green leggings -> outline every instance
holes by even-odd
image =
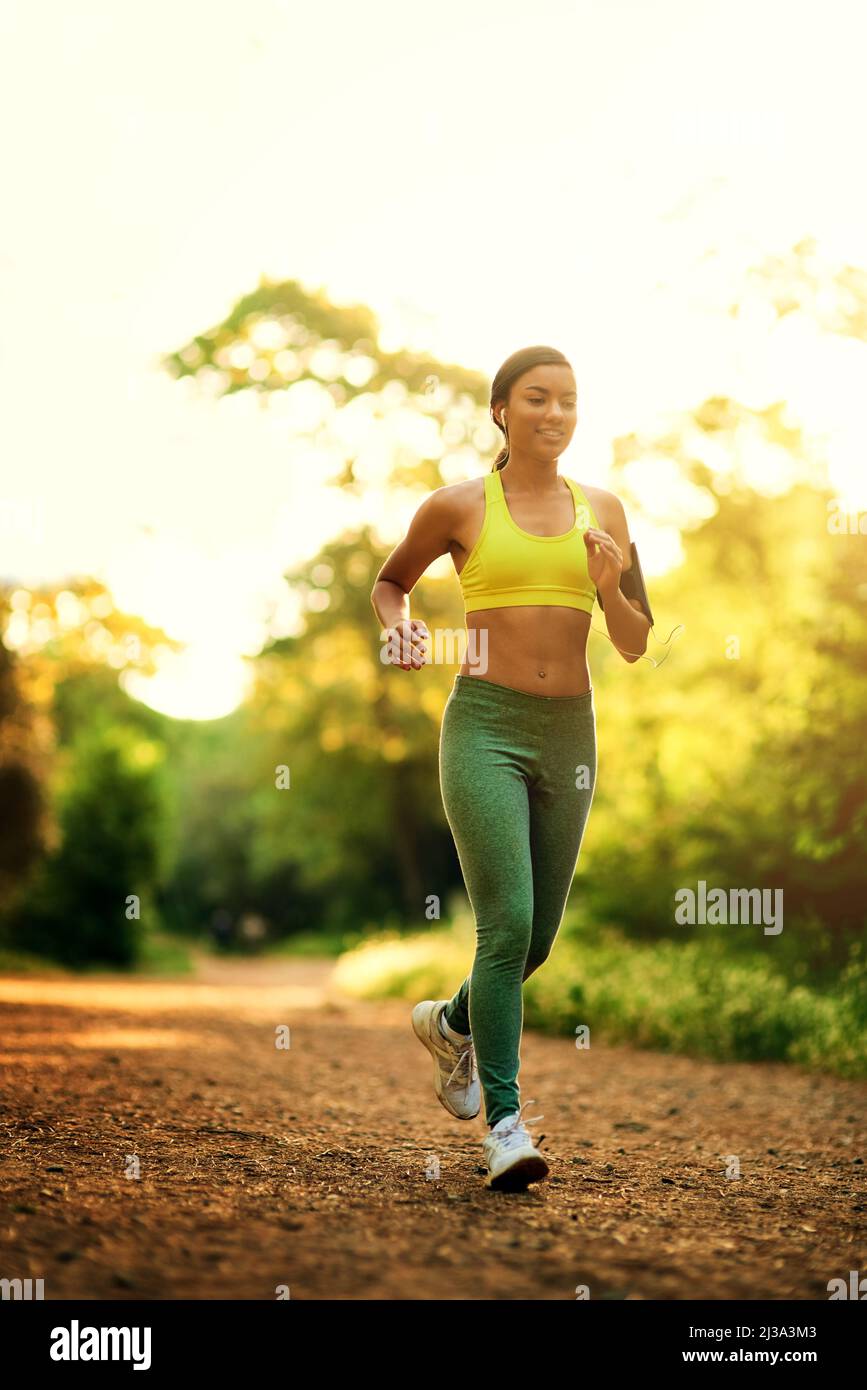
[[[523,1024],[522,983],[546,960],[559,930],[577,862],[596,782],[596,723],[592,688],[579,696],[555,697],[530,694],[474,676],[457,675],[443,713],[439,750],[440,784],[445,812],[454,839],[476,926],[476,951],[471,973],[447,1005],[444,1019],[456,1032],[472,1034],[489,1127],[519,1109],[519,1047]]]

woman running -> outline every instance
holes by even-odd
[[[506,439],[489,475],[439,488],[420,505],[407,533],[378,573],[370,599],[385,631],[391,664],[418,671],[427,661],[429,632],[423,621],[409,618],[409,592],[436,557],[451,553],[466,607],[467,649],[443,713],[438,755],[442,798],[475,919],[476,949],[472,971],[451,999],[417,1003],[412,1014],[413,1030],[434,1057],[434,1091],[445,1108],[458,1119],[472,1119],[480,1112],[480,1081],[488,1133],[483,1142],[488,1187],[519,1192],[548,1174],[548,1166],[525,1126],[517,1079],[523,1019],[522,983],[548,958],[563,916],[594,792],[597,766],[595,706],[585,650],[594,601],[600,595],[610,637],[631,664],[645,651],[649,624],[637,600],[627,600],[619,590],[624,556],[631,553],[625,512],[616,495],[558,474],[556,463],[571,441],[577,419],[577,383],[567,359],[557,349],[541,346],[518,351],[506,360],[493,380],[489,412]]]

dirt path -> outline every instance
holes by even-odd
[[[570,1040],[524,1035],[521,1099],[535,1098],[552,1177],[521,1195],[486,1191],[481,1156],[484,1120],[454,1121],[432,1095],[432,1062],[411,1032],[407,1003],[361,1004],[334,995],[328,963],[202,962],[195,983],[0,978],[2,1109],[0,1113],[0,1277],[45,1278],[45,1298],[273,1298],[278,1285],[288,1285],[292,1299],[574,1299],[577,1284],[588,1284],[591,1298],[828,1299],[827,1281],[867,1267],[867,1086],[768,1064],[724,1064],[600,1045],[578,1052]],[[290,1048],[275,1048],[275,1028],[290,1028]],[[124,1176],[129,1154],[138,1156],[140,1178]],[[724,1176],[731,1154],[741,1163],[738,1181]]]

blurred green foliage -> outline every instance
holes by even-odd
[[[578,1035],[579,1029],[589,1028],[589,1044],[596,1040],[729,1061],[780,1060],[849,1078],[867,1077],[867,959],[860,944],[852,943],[850,958],[835,983],[822,991],[809,984],[791,985],[768,958],[751,949],[732,959],[727,940],[712,936],[697,940],[636,943],[612,928],[580,928],[569,916],[549,959],[524,983],[524,1023],[552,1035]],[[412,1001],[450,997],[472,966],[472,918],[458,913],[453,928],[406,934],[382,933],[342,955],[336,978],[342,990],[360,998],[394,997]]]
[[[163,824],[163,804],[159,765],[165,751],[159,743],[143,739],[135,728],[119,723],[106,728],[97,722],[77,735],[64,760],[62,783],[57,793],[60,844],[43,858],[8,919],[7,940],[11,947],[38,953],[69,966],[98,961],[122,967],[134,964],[142,951],[143,933],[158,926],[153,894],[159,880]]]

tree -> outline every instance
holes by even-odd
[[[72,965],[103,963],[124,967],[133,964],[140,954],[144,931],[157,925],[153,899],[160,879],[164,804],[159,769],[162,749],[129,726],[94,727],[79,735],[69,753],[59,803],[60,844],[42,862],[10,915],[8,930],[12,945]]]

